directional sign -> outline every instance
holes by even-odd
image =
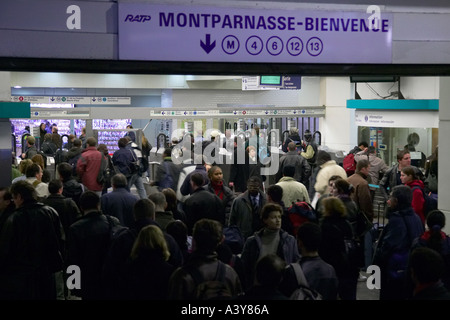
[[[95,104],[114,105],[124,105],[131,104],[131,98],[129,97],[92,97],[91,100],[90,104]]]
[[[126,60],[240,62],[281,63],[392,63],[392,32],[393,14],[380,12],[379,17],[375,17],[364,8],[359,11],[345,12],[320,10],[274,10],[216,7],[167,5],[159,4],[119,2],[119,59]]]
[[[89,104],[120,105],[127,105],[131,104],[131,97],[87,97],[65,96],[11,96],[11,101],[16,102],[29,102],[35,104]]]

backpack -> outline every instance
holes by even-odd
[[[238,254],[242,252],[243,246],[245,241],[243,236],[238,226],[236,225],[229,225],[231,226],[223,227],[224,243],[229,246],[233,253]]]
[[[343,167],[346,173],[347,173],[347,177],[348,177],[354,174],[356,170],[356,163],[353,152],[346,155],[343,160]]]
[[[106,156],[102,155],[101,164],[97,176],[97,182],[100,184],[105,184],[109,181],[111,177],[109,177],[110,172],[109,169],[109,164],[107,159]]]
[[[66,162],[67,152],[67,150],[65,149],[58,149],[55,153],[55,164],[57,165],[63,162]]]
[[[296,236],[298,228],[304,223],[308,221],[311,222],[316,222],[317,218],[315,210],[310,204],[304,201],[299,201],[292,204],[288,209],[288,219],[292,226],[293,236]]]
[[[423,189],[418,186],[416,186],[412,188],[413,192],[415,189],[420,189],[422,192],[424,200],[424,206],[423,208],[424,212],[424,216],[427,217],[428,213],[432,211],[437,209],[437,200],[436,198],[431,196],[425,192],[424,191]]]
[[[190,267],[185,267],[185,269],[192,277],[194,281],[195,287],[195,299],[200,300],[227,300],[232,298],[233,296],[225,281],[226,270],[226,266],[222,261],[218,261],[215,277],[211,280],[206,280],[198,269],[192,266]]]
[[[134,160],[129,163],[128,168],[129,174],[125,176],[128,178],[134,175],[135,174],[141,174],[140,169],[141,169],[140,162],[139,158],[136,155],[134,151],[130,149],[129,152],[130,150],[133,159]]]
[[[290,265],[295,273],[298,286],[292,293],[289,298],[291,300],[323,300],[322,295],[313,289],[309,287],[308,283],[305,276],[299,263],[291,263]]]
[[[302,141],[295,140],[291,139],[293,138],[287,137],[286,141],[284,143],[283,147],[286,151],[284,152],[288,152],[288,145],[290,142],[294,142],[296,146],[296,148],[295,150],[299,153],[303,151]]]
[[[73,170],[72,169],[72,174],[75,178],[77,175],[77,170],[76,172],[77,163],[79,159],[81,156],[81,151],[80,153],[76,155],[76,156],[69,159],[68,160],[67,162],[71,165]]]
[[[168,161],[163,161],[162,166],[163,164],[165,173],[163,178],[160,182],[159,180],[159,189],[160,191],[166,188],[171,188],[175,190],[174,187],[174,180],[169,166],[167,162]]]
[[[128,228],[120,224],[115,224],[111,216],[109,215],[105,215],[106,218],[108,223],[109,229],[109,237],[110,243],[120,235],[123,231],[128,230]]]

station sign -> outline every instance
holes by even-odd
[[[364,10],[343,12],[321,10],[276,10],[196,6],[189,6],[120,2],[118,8],[119,60],[185,61],[214,62],[280,63],[392,63],[392,38],[393,16],[388,13],[381,13],[377,19]]]
[[[156,108],[149,111],[149,117],[153,119],[170,119],[214,118],[260,118],[297,117],[323,117],[325,114],[325,107],[321,106],[322,107],[314,107],[304,108],[298,107],[263,109],[250,108],[236,109],[219,109],[187,110],[178,109],[174,110],[171,108]]]

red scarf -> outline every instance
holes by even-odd
[[[431,235],[431,234],[430,230],[426,230],[428,231],[425,231],[421,237],[423,240],[428,241]],[[441,235],[442,240],[443,239],[446,239],[446,234],[444,232],[440,231]]]
[[[213,188],[216,195],[217,195],[222,201],[224,196],[223,187],[223,181],[216,182],[212,181],[211,180],[211,185]]]

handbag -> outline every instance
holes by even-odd
[[[425,180],[425,185],[427,186],[428,190],[434,193],[437,193],[438,186],[437,175],[430,173],[429,174]]]
[[[133,161],[129,163],[129,168],[131,175],[135,175],[133,174],[139,173],[140,168],[140,164],[138,159],[136,157],[133,151],[131,149],[130,151],[132,155]]]
[[[373,228],[373,224],[367,217],[363,211],[358,211],[358,212],[356,216],[356,231],[355,229],[356,236],[360,238],[364,236],[367,232]]]

